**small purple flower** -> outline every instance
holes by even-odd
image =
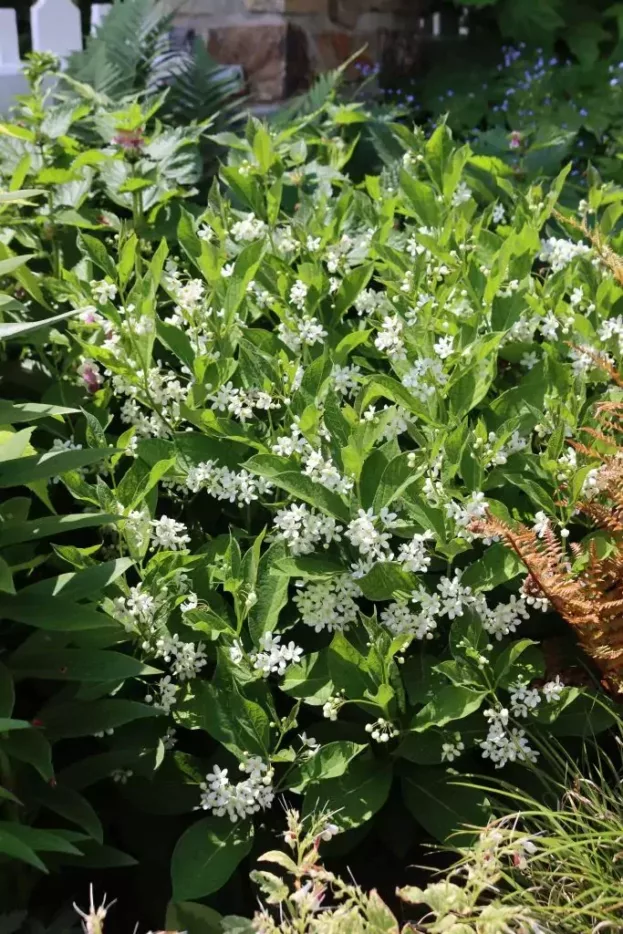
[[[80,365],[78,369],[78,373],[81,377],[87,390],[92,394],[98,391],[103,382],[103,377],[97,364],[93,361],[89,359],[85,359]]]
[[[588,117],[589,113],[587,109],[585,108],[581,108],[579,112],[579,115],[583,117]]]

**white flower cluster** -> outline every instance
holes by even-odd
[[[580,242],[579,243],[559,238],[551,237],[546,240],[541,240],[541,251],[538,259],[551,265],[553,272],[557,272],[562,270],[576,258],[590,253],[590,247]]]
[[[113,612],[116,619],[129,631],[145,631],[149,632],[153,629],[156,616],[159,607],[154,597],[150,593],[143,591],[143,584],[139,584],[131,588],[127,597],[120,596],[113,599]]]
[[[283,675],[289,664],[300,662],[304,650],[291,641],[286,645],[281,645],[281,637],[270,632],[265,632],[259,640],[260,651],[249,656],[254,668],[261,673],[264,678],[273,673]]]
[[[460,732],[454,734],[453,739],[442,743],[441,760],[442,761],[452,762],[462,754],[465,749],[465,745],[461,738]]]
[[[347,477],[342,476],[330,458],[325,459],[321,452],[311,449],[302,457],[303,468],[303,474],[309,477],[312,481],[321,485],[331,491],[344,495],[351,491],[354,485],[354,481]]]
[[[451,204],[453,207],[457,207],[466,202],[472,197],[472,192],[465,181],[461,181],[456,188],[451,199]]]
[[[548,703],[556,703],[560,700],[565,687],[558,674],[555,679],[544,684],[540,693],[537,688],[531,688],[525,680],[520,679],[514,684],[509,686],[511,713],[516,718],[526,717],[538,708],[543,697]]]
[[[264,221],[258,218],[252,213],[247,213],[243,218],[232,225],[230,229],[230,234],[234,240],[243,241],[252,241],[260,238],[264,236],[267,230],[267,226]]]
[[[391,722],[383,718],[378,718],[375,722],[366,724],[365,728],[366,732],[370,733],[373,740],[380,743],[387,743],[392,739],[399,735],[399,731],[393,726]]]
[[[152,548],[160,547],[166,550],[185,550],[185,546],[190,542],[190,537],[184,524],[166,516],[163,516],[156,520],[152,520],[150,524],[152,529],[150,538]]]
[[[479,743],[483,758],[488,758],[494,765],[496,769],[502,768],[509,762],[536,763],[539,753],[531,748],[528,741],[524,730],[508,726],[509,712],[505,708],[499,709],[490,709],[485,711],[485,716],[489,723],[487,738]]]
[[[454,521],[458,537],[470,542],[476,537],[474,533],[470,531],[471,524],[476,520],[485,518],[487,514],[488,505],[483,492],[473,491],[469,500],[462,504],[452,501],[445,504],[445,510],[448,517]]]
[[[360,367],[356,365],[351,365],[341,366],[334,364],[332,371],[333,390],[338,393],[346,396],[351,395],[358,386],[357,379],[361,373]]]
[[[302,346],[312,346],[317,343],[322,342],[329,334],[323,327],[317,318],[311,317],[305,317],[297,320],[291,320],[287,322],[280,322],[277,327],[277,334],[284,344],[291,350],[296,353],[300,351]]]
[[[522,438],[518,430],[514,430],[507,442],[500,443],[498,436],[495,432],[489,432],[486,442],[479,438],[475,439],[473,446],[474,450],[484,462],[488,466],[500,466],[507,463],[508,457],[523,450],[527,447],[528,443],[526,439]]]
[[[354,599],[361,596],[361,591],[349,575],[340,575],[325,581],[296,582],[297,592],[294,597],[294,601],[300,613],[302,622],[316,631],[344,631],[357,621],[359,609]]]
[[[274,401],[270,393],[256,389],[244,389],[236,387],[230,381],[218,389],[217,393],[207,398],[213,410],[225,412],[244,423],[254,417],[253,408],[266,411],[280,407],[279,403]]]
[[[326,549],[332,541],[339,541],[341,537],[342,527],[338,525],[333,517],[325,516],[311,509],[305,504],[294,504],[278,511],[274,520],[274,526],[278,530],[277,537],[286,541],[293,555],[311,554],[317,545],[322,544]]]
[[[402,360],[406,359],[406,354],[403,336],[402,337],[403,323],[397,315],[388,315],[383,318],[382,326],[373,342],[379,351],[384,353],[392,360]]]
[[[359,509],[357,517],[348,524],[345,534],[351,544],[370,562],[391,560],[391,551],[389,543],[391,535],[386,529],[393,527],[397,518],[396,514],[383,507],[377,517],[371,507],[367,510]]]
[[[212,497],[241,505],[249,504],[264,495],[272,491],[273,487],[271,483],[263,478],[252,475],[243,469],[237,473],[224,466],[219,465],[213,460],[209,460],[189,469],[186,480],[187,488],[195,493],[204,488]]]
[[[438,391],[439,387],[445,385],[448,379],[440,359],[422,358],[415,361],[407,372],[402,378],[403,385],[410,390],[419,401],[425,402]]]
[[[428,569],[431,561],[431,557],[427,552],[426,547],[426,543],[434,538],[434,535],[429,529],[423,533],[416,533],[410,541],[400,545],[395,560],[403,566],[404,570],[414,573],[425,573]]]
[[[437,627],[437,622],[432,611],[438,608],[436,602],[417,614],[411,610],[406,602],[393,602],[381,612],[380,620],[394,636],[408,635],[418,640],[426,639],[431,640]]]
[[[208,661],[204,647],[202,643],[183,642],[177,634],[170,635],[166,634],[156,640],[156,656],[161,658],[168,663],[172,663],[172,672],[182,682],[196,677]]]
[[[91,280],[90,285],[92,294],[96,301],[101,305],[114,301],[117,294],[117,287],[116,285],[105,280]]]
[[[266,809],[273,805],[274,793],[272,784],[273,770],[258,757],[250,757],[240,765],[240,770],[246,774],[247,778],[235,784],[231,784],[228,774],[228,769],[222,769],[216,765],[206,776],[206,781],[200,784],[201,794],[199,808],[210,811],[217,817],[228,816],[233,823]]]
[[[344,703],[344,699],[343,692],[340,693],[332,696],[323,704],[323,717],[332,721],[336,721],[340,709]]]
[[[169,714],[175,704],[180,687],[179,685],[175,683],[170,675],[166,675],[156,683],[145,697],[146,703],[151,703],[165,714]]]

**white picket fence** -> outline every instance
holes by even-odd
[[[63,60],[72,52],[83,49],[81,13],[71,0],[36,0],[30,11],[32,50],[52,52]],[[18,33],[16,13],[14,9],[2,8],[0,12],[0,114],[5,113],[11,105],[15,94],[25,93],[27,87],[22,71],[18,41]],[[91,8],[91,31],[100,24],[110,9],[110,3],[94,3]]]

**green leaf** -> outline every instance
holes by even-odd
[[[392,769],[390,763],[372,759],[370,756],[360,756],[352,761],[347,770],[341,777],[319,782],[308,789],[304,799],[304,814],[324,810],[334,815],[335,822],[343,830],[353,829],[367,822],[381,809],[388,797],[392,781]]]
[[[322,511],[343,521],[348,522],[350,518],[349,509],[338,495],[313,482],[310,478],[293,469],[287,469],[287,465],[282,458],[272,455],[264,455],[260,454],[253,457],[241,466],[251,472],[270,479],[273,484]]]
[[[467,824],[482,828],[487,825],[491,810],[489,802],[484,793],[476,789],[457,784],[461,779],[457,776],[453,776],[444,768],[429,768],[420,766],[402,779],[403,798],[410,812],[429,834],[441,842],[453,845],[469,845],[477,836],[480,831],[461,831],[461,826]]]
[[[249,612],[248,623],[249,631],[254,643],[258,645],[260,637],[265,633],[276,631],[279,619],[280,612],[287,603],[289,580],[285,574],[275,575],[271,572],[278,567],[278,563],[286,558],[287,550],[284,542],[278,541],[271,545],[261,558],[259,563],[255,588],[257,600]]]
[[[89,597],[93,598],[97,593],[113,582],[135,563],[129,558],[118,558],[76,572],[64,574],[38,582],[22,589],[19,594],[36,594],[47,595],[55,597],[61,595],[66,599],[77,600]]]
[[[0,323],[0,340],[10,340],[54,324],[78,314],[77,308],[70,311],[41,320],[29,322],[6,322]]]
[[[4,400],[0,400],[0,424],[16,424],[22,422],[28,422],[48,417],[53,417],[58,418],[64,415],[75,414],[80,410],[77,409],[39,403],[14,403]]]
[[[88,682],[121,681],[134,677],[141,677],[162,673],[162,672],[128,655],[112,651],[101,651],[90,649],[64,649],[49,651],[40,655],[33,653],[20,657],[11,667],[16,676],[23,677]]]
[[[165,924],[167,931],[183,931],[187,934],[222,934],[222,917],[217,911],[205,905],[187,901],[182,902],[170,902],[167,907]]]
[[[15,719],[8,717],[0,717],[0,734],[10,732],[16,730],[30,729],[32,728],[31,724],[27,721],[19,719]]]
[[[307,759],[294,768],[288,775],[287,786],[299,793],[311,783],[340,777],[345,773],[351,761],[363,751],[368,746],[343,740],[329,743],[323,746]]]
[[[39,781],[34,796],[37,803],[60,815],[78,826],[100,844],[103,840],[103,831],[101,823],[95,811],[89,802],[78,792],[62,784],[50,785]]]
[[[469,566],[464,572],[461,578],[462,585],[471,587],[475,591],[488,591],[520,575],[525,573],[525,567],[515,553],[504,544],[499,542],[490,546],[482,557]]]
[[[397,594],[403,593],[408,594],[416,587],[416,580],[414,576],[404,571],[400,565],[392,562],[379,562],[373,566],[369,572],[357,582],[364,595],[371,600],[384,600],[391,599]]]
[[[11,674],[7,667],[0,662],[0,717],[11,717],[15,700],[15,696],[13,682]]]
[[[10,567],[4,559],[0,556],[0,592],[15,594],[15,587],[12,574]]]
[[[15,621],[27,623],[37,628],[59,631],[77,631],[103,628],[112,624],[111,618],[89,606],[79,604],[60,597],[46,601],[37,593],[20,592],[16,595],[0,595],[0,614]]]
[[[442,727],[449,723],[466,717],[478,710],[487,694],[482,691],[476,691],[471,688],[449,685],[440,690],[435,697],[426,704],[414,717],[410,728],[417,733],[435,727]]]
[[[206,896],[220,889],[229,879],[241,861],[250,851],[253,838],[253,825],[248,821],[233,823],[226,818],[207,817],[193,824],[177,841],[171,860],[171,874],[174,901],[182,902]]]
[[[80,855],[80,851],[67,839],[65,835],[70,836],[68,831],[60,831],[55,832],[51,830],[35,828],[27,825],[4,821],[0,821],[0,838],[5,832],[14,836],[26,845],[31,847],[34,851],[64,853],[72,855]]]
[[[0,853],[15,859],[25,862],[43,872],[47,873],[48,871],[45,865],[39,858],[33,849],[28,846],[11,832],[13,825],[11,825],[6,829],[0,830]]]
[[[3,749],[9,756],[32,765],[45,781],[49,781],[54,775],[52,760],[51,746],[40,730],[34,729],[13,731],[2,740]]]
[[[221,674],[219,681],[215,684],[197,680],[194,686],[194,699],[189,706],[201,727],[238,757],[242,757],[245,752],[265,758],[268,754],[268,745],[270,737],[269,718],[264,709],[257,703],[244,697],[238,689],[233,677]]]
[[[116,448],[104,448],[95,450],[86,449],[49,452],[33,456],[21,457],[0,463],[0,488],[13,486],[26,485],[37,480],[54,478],[68,471],[88,466],[116,453]]]
[[[78,238],[78,244],[95,265],[103,271],[112,281],[116,281],[116,268],[104,244],[95,237],[85,233],[81,233]]]
[[[353,305],[359,294],[367,285],[370,279],[374,269],[374,263],[365,263],[360,266],[356,267],[344,276],[339,288],[335,297],[335,306],[332,313],[340,317],[344,315]]]
[[[120,517],[105,513],[89,513],[76,515],[56,516],[50,516],[35,520],[21,521],[8,521],[0,524],[0,548],[29,541],[54,536],[79,529],[99,526],[118,521]]]
[[[115,698],[87,702],[69,701],[51,704],[41,711],[39,717],[48,736],[55,738],[67,738],[88,736],[111,729],[115,729],[128,723],[141,719],[162,716],[162,711],[155,707],[135,701]]]

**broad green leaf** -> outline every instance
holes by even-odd
[[[90,682],[121,681],[134,677],[141,677],[163,673],[131,656],[118,652],[87,649],[64,649],[56,651],[49,651],[41,655],[29,654],[21,658],[11,666],[15,675],[21,677]]]
[[[36,594],[47,595],[55,597],[61,595],[66,599],[77,600],[93,596],[113,582],[134,564],[131,558],[119,558],[72,573],[68,573],[33,584],[21,590],[20,594]]]
[[[451,722],[467,717],[481,706],[486,697],[485,691],[476,691],[470,688],[448,685],[440,690],[435,697],[426,704],[414,717],[410,728],[416,732],[424,731],[434,727],[442,727]]]
[[[348,508],[337,494],[331,492],[313,481],[308,477],[294,470],[287,468],[282,459],[274,455],[264,455],[260,454],[253,457],[241,466],[249,471],[269,479],[276,486],[285,490],[318,509],[348,523],[350,517]]]
[[[359,744],[344,740],[329,743],[323,746],[307,759],[294,768],[288,775],[287,781],[288,787],[299,793],[311,783],[340,777],[344,774],[352,760],[368,747],[364,744]]]
[[[286,557],[287,549],[284,542],[279,541],[272,544],[262,556],[259,563],[255,588],[257,599],[249,613],[248,622],[249,632],[256,646],[261,636],[267,632],[275,632],[277,628],[280,612],[287,605],[289,580],[285,574],[276,575],[272,573]]]
[[[166,913],[166,927],[168,931],[184,931],[188,934],[222,934],[222,916],[212,908],[202,904],[186,901],[182,902],[169,902]]]
[[[157,707],[135,701],[115,698],[109,698],[90,702],[64,701],[48,705],[40,712],[39,717],[48,736],[55,738],[66,738],[88,736],[111,729],[115,729],[128,723],[141,719],[162,716],[162,712]]]
[[[78,314],[77,310],[75,309],[46,319],[29,322],[6,322],[0,323],[0,340],[9,340],[33,332],[42,328],[50,326]]]
[[[95,811],[89,802],[78,792],[67,786],[60,784],[53,785],[39,781],[33,794],[38,803],[75,824],[100,843],[103,841],[103,831],[101,823]]]
[[[54,772],[52,761],[52,752],[50,743],[39,729],[32,728],[13,731],[2,740],[2,748],[9,756],[32,765],[46,782],[53,778]]]
[[[526,572],[524,566],[517,556],[503,543],[498,542],[490,546],[482,557],[469,566],[462,575],[461,580],[462,585],[471,587],[475,591],[488,591]]]
[[[477,836],[479,831],[461,831],[462,826],[469,825],[485,828],[490,817],[491,809],[485,794],[476,788],[470,788],[460,784],[460,777],[451,775],[445,768],[429,768],[420,766],[402,779],[403,798],[410,812],[423,827],[429,833],[440,842],[452,845],[469,845]]]
[[[78,409],[32,402],[28,403],[15,403],[5,400],[0,400],[0,425],[9,424],[16,424],[22,422],[29,422],[48,417],[52,417],[59,418],[65,415],[75,414],[79,411]]]
[[[51,537],[78,529],[101,526],[105,524],[118,521],[120,517],[105,513],[87,513],[85,514],[58,516],[48,516],[37,520],[21,521],[8,521],[0,524],[0,547],[16,544],[38,539]]]
[[[12,677],[10,671],[4,664],[0,662],[0,717],[8,718],[12,715],[15,699],[15,695]]]
[[[241,861],[249,852],[253,839],[253,825],[248,821],[233,823],[226,818],[206,817],[196,822],[184,832],[177,842],[171,860],[171,874],[174,901],[182,902],[206,896],[220,889],[229,879]]]
[[[10,567],[4,559],[0,556],[0,592],[12,594],[16,593],[12,573]]]
[[[349,830],[360,826],[369,820],[381,809],[388,797],[392,781],[392,769],[390,763],[372,759],[370,756],[360,756],[353,760],[344,774],[338,778],[318,782],[309,788],[304,799],[304,812],[309,814],[314,811],[318,812],[324,810],[334,815],[334,820],[341,830]]]
[[[19,719],[15,719],[8,717],[0,717],[0,734],[17,730],[30,729],[32,728],[31,724],[27,721]]]
[[[26,485],[37,480],[54,478],[68,471],[88,466],[116,453],[116,448],[102,448],[95,450],[89,449],[69,450],[57,452],[53,451],[33,456],[21,457],[16,460],[0,462],[0,488],[13,486]]]
[[[11,832],[11,825],[6,829],[0,830],[0,853],[13,859],[17,859],[34,867],[44,873],[48,872],[46,866],[39,858],[33,849],[26,844]]]
[[[75,603],[62,597],[57,597],[53,600],[46,600],[36,593],[20,592],[14,596],[0,593],[0,614],[8,619],[29,624],[37,628],[59,631],[77,631],[103,628],[111,624],[111,618],[90,606]]]
[[[81,233],[78,238],[78,242],[83,250],[97,267],[101,269],[111,280],[116,281],[116,267],[107,250],[103,242],[90,234]]]

